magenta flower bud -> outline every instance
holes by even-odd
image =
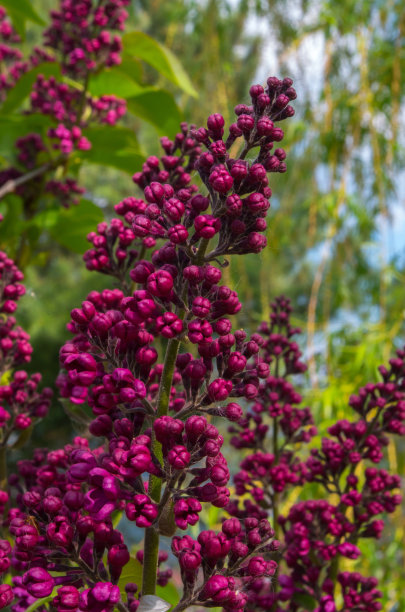
[[[256,557],[252,557],[249,561],[247,569],[249,575],[253,577],[259,577],[265,575],[267,571],[267,563],[262,557],[258,556]]]
[[[193,525],[197,523],[199,519],[199,513],[202,509],[201,503],[197,499],[191,498],[186,499],[182,498],[175,502],[173,509],[174,509],[175,522],[178,527],[182,529],[187,529],[188,525]]]
[[[147,280],[147,290],[153,295],[157,297],[165,297],[169,295],[173,287],[173,278],[171,274],[165,270],[159,270],[150,275]]]
[[[218,283],[221,279],[222,278],[222,274],[221,270],[215,267],[216,266],[206,265],[204,268],[204,281],[210,285],[214,285]]]
[[[245,201],[245,202],[250,211],[254,214],[265,212],[269,208],[270,204],[268,200],[260,193],[251,193]]]
[[[138,237],[143,238],[149,235],[151,230],[152,225],[150,219],[144,215],[136,215],[132,223],[132,228],[134,235]]]
[[[252,85],[250,88],[249,92],[252,99],[256,99],[259,96],[264,93],[264,90],[262,86],[260,85]]]
[[[205,431],[208,425],[207,419],[201,416],[193,415],[186,420],[185,425],[185,430],[187,437],[187,439],[191,444],[195,444],[198,439]]]
[[[267,243],[266,237],[262,235],[255,232],[251,232],[248,236],[246,243],[246,248],[248,252],[259,253],[264,249]]]
[[[79,606],[79,592],[77,588],[73,586],[63,586],[58,589],[58,593],[56,597],[52,600],[52,604],[58,611],[69,612],[76,612]]]
[[[161,316],[156,319],[156,328],[159,333],[163,336],[167,338],[172,338],[181,333],[183,329],[183,322],[178,316],[171,312],[166,312]]]
[[[14,598],[14,594],[12,589],[10,585],[6,584],[1,584],[0,587],[0,609],[2,609],[8,606],[12,602]]]
[[[172,198],[164,202],[163,207],[164,212],[171,221],[175,222],[179,222],[184,214],[185,210],[185,206],[181,200],[174,198]]]
[[[28,415],[20,414],[16,416],[14,423],[16,429],[22,430],[26,429],[31,426],[32,421],[31,419]]]
[[[37,530],[34,525],[27,524],[23,524],[16,532],[16,543],[18,547],[24,550],[30,550],[34,548],[37,544],[39,540],[39,535]]]
[[[283,141],[284,134],[283,130],[280,128],[274,128],[272,131],[271,138],[275,141],[280,142],[282,139]]]
[[[232,555],[236,556],[237,558],[241,558],[246,556],[249,552],[249,547],[245,544],[236,540],[236,541],[233,542],[231,547]]]
[[[202,274],[202,270],[199,266],[191,265],[193,266],[189,266],[184,269],[183,274],[184,278],[189,281],[190,284],[195,285],[203,281]]]
[[[196,572],[200,566],[202,561],[200,553],[196,551],[184,550],[186,551],[181,552],[179,556],[179,563],[182,570],[184,572],[187,574]]]
[[[233,374],[241,372],[245,369],[247,361],[246,357],[236,350],[235,352],[231,353],[228,360],[228,369],[232,375]]]
[[[191,458],[190,454],[184,446],[180,445],[176,445],[168,452],[167,459],[170,465],[174,468],[180,470],[186,468],[189,464]]]
[[[150,275],[154,272],[155,268],[154,268],[153,264],[145,260],[140,260],[137,264],[130,272],[130,276],[133,281],[139,283],[145,283]]]
[[[235,403],[236,402],[232,402],[228,404],[227,404],[223,410],[224,411],[224,415],[229,421],[234,422],[238,422],[243,416],[243,411],[239,404]]]
[[[208,387],[208,392],[209,398],[213,401],[222,401],[226,399],[229,395],[232,390],[233,386],[231,381],[218,378],[213,381]]]
[[[29,594],[38,599],[49,596],[53,590],[54,584],[54,579],[46,570],[40,567],[34,567],[26,572],[23,576],[22,582]]]
[[[242,181],[248,175],[249,167],[247,162],[242,160],[238,160],[233,163],[230,169],[230,173],[233,178],[238,182]],[[232,199],[232,198],[236,199],[234,195],[227,197],[227,206],[229,206],[228,200]]]
[[[56,515],[62,507],[63,503],[61,498],[53,495],[47,495],[44,499],[42,503],[43,510],[48,514],[52,516]]]
[[[110,566],[116,568],[120,568],[120,569],[128,563],[130,559],[130,555],[128,549],[125,544],[117,544],[112,546],[108,552],[108,562]]]
[[[152,181],[149,186],[147,186],[144,190],[145,197],[148,202],[153,203],[160,203],[166,196],[165,190],[163,186],[159,183],[155,181]]]
[[[203,362],[199,360],[191,360],[186,367],[184,371],[184,375],[189,378],[195,381],[198,381],[203,379],[207,371],[207,369]]]
[[[257,130],[258,135],[263,136],[270,136],[274,127],[274,125],[272,121],[267,117],[261,117],[257,122],[256,128]]]
[[[194,223],[195,228],[197,235],[203,238],[208,239],[212,238],[219,231],[221,227],[221,220],[211,215],[200,215],[195,218]]]
[[[246,114],[240,114],[237,121],[237,126],[241,129],[243,133],[248,133],[253,129],[255,121],[253,116]]]
[[[164,416],[157,418],[154,422],[153,427],[155,432],[156,438],[161,444],[166,444],[179,439],[181,435],[184,428],[184,423],[179,419],[175,419],[169,416]]]
[[[194,212],[197,213],[204,212],[208,208],[210,203],[209,198],[203,196],[199,194],[195,195],[190,201],[190,205]]]
[[[262,538],[260,534],[258,529],[253,529],[248,533],[247,538],[248,544],[252,549],[255,548],[261,544]]]
[[[215,167],[212,171],[209,177],[209,182],[212,188],[216,191],[221,194],[225,194],[232,188],[233,184],[233,179],[231,175],[227,171],[224,167]]]
[[[128,519],[135,522],[137,526],[143,528],[150,527],[158,514],[158,506],[150,500],[149,496],[142,494],[138,494],[133,497],[133,503],[129,502],[126,506],[125,511]]]
[[[74,532],[73,527],[69,524],[64,516],[57,516],[54,521],[48,524],[46,531],[47,536],[49,540],[55,544],[66,548],[70,546],[72,542]]]
[[[225,144],[222,140],[216,140],[210,144],[209,148],[211,152],[217,160],[223,161],[227,158],[226,157],[227,152]]]
[[[108,606],[112,608],[120,599],[120,591],[118,586],[114,586],[111,582],[98,582],[90,591],[88,595],[88,600],[90,605],[88,609],[98,609],[99,605],[103,603],[103,609]],[[92,604],[94,607],[92,608]]]
[[[357,559],[361,554],[361,552],[359,548],[355,545],[351,543],[347,542],[343,542],[337,546],[337,551],[342,555],[350,559]]]
[[[141,366],[150,367],[154,364],[158,357],[158,354],[155,348],[151,347],[142,347],[135,353],[136,360]]]
[[[189,339],[192,343],[205,344],[212,342],[212,333],[213,331],[211,325],[207,321],[201,320],[194,320],[189,323],[188,328],[188,335]]]
[[[207,120],[207,125],[209,132],[211,132],[214,138],[222,138],[224,132],[223,127],[224,129],[225,122],[223,116],[217,113],[216,113],[209,116]]]
[[[205,318],[209,315],[211,307],[211,301],[206,298],[199,296],[193,300],[192,307],[192,313],[197,317],[201,318]],[[211,331],[212,334],[212,328]]]
[[[225,520],[222,525],[222,531],[230,538],[232,538],[238,535],[241,531],[241,524],[239,520],[235,518],[231,518]]]
[[[225,203],[227,208],[227,214],[231,216],[238,216],[241,214],[243,207],[243,203],[240,197],[236,194],[231,194],[233,195],[228,196]]]
[[[220,575],[213,575],[205,584],[202,593],[202,599],[211,599],[217,603],[222,603],[226,602],[229,597],[231,593],[229,586],[228,578],[224,576]]]
[[[207,152],[201,154],[196,163],[196,169],[201,169],[206,172],[213,166],[214,162],[215,162],[214,157],[211,153]],[[209,140],[207,144],[209,145]]]
[[[188,232],[186,228],[182,225],[178,224],[170,228],[168,232],[168,236],[170,240],[173,244],[181,244],[187,241],[188,237]]]
[[[210,473],[210,478],[215,485],[220,487],[224,486],[228,483],[230,476],[229,470],[226,465],[216,464],[211,468]]]

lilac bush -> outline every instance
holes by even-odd
[[[96,2],[89,0],[61,0],[59,10],[51,10],[51,24],[43,33],[44,48],[36,48],[28,59],[24,60],[18,46],[21,40],[8,20],[5,10],[0,5],[0,57],[4,65],[0,80],[0,101],[7,100],[7,93],[15,87],[23,75],[36,67],[43,70],[49,62],[61,68],[62,75],[76,80],[70,83],[51,75],[47,77],[39,73],[33,83],[28,113],[38,113],[50,117],[55,126],[47,129],[46,137],[38,133],[29,133],[16,141],[17,154],[16,164],[0,171],[0,198],[11,192],[15,192],[23,198],[25,211],[32,215],[33,207],[41,190],[54,196],[65,207],[78,203],[85,189],[77,183],[75,175],[61,177],[54,171],[63,167],[65,174],[73,151],[85,151],[91,148],[91,143],[82,133],[83,129],[95,123],[113,125],[126,113],[126,101],[113,95],[92,96],[88,91],[89,79],[104,67],[110,67],[120,63],[122,46],[120,36],[114,33],[122,31],[128,14],[125,9],[130,0],[103,0]]]
[[[339,558],[357,559],[359,538],[380,536],[383,524],[380,513],[393,511],[398,502],[398,478],[372,466],[358,475],[355,466],[381,462],[388,433],[404,434],[405,353],[400,351],[388,369],[381,368],[383,382],[368,386],[349,402],[358,416],[356,422],[338,421],[318,448],[309,446],[317,430],[310,409],[301,407],[302,398],[288,378],[305,370],[289,319],[290,305],[283,297],[274,302],[270,323],[263,323],[256,334],[233,328],[231,318],[242,309],[237,293],[220,281],[229,256],[259,253],[266,245],[266,220],[271,194],[267,173],[286,171],[285,151],[278,146],[284,135],[277,123],[295,114],[289,102],[297,97],[291,79],[268,78],[266,88],[256,84],[250,89],[251,105],[236,105],[236,119],[226,131],[222,115],[211,114],[204,129],[184,124],[174,140],[162,138],[163,156],[149,158],[133,180],[143,191],[143,198],[129,196],[115,207],[118,216],[87,236],[92,246],[83,257],[88,268],[112,277],[116,288],[90,292],[79,308],[73,310],[68,328],[73,337],[60,350],[61,373],[57,380],[60,397],[75,409],[91,408],[87,435],[58,450],[37,449],[31,459],[20,460],[2,493],[3,529],[12,534],[13,546],[5,539],[0,543],[0,567],[5,574],[11,567],[13,578],[1,586],[0,601],[18,612],[36,603],[46,610],[96,612],[170,609],[156,597],[156,585],[166,585],[175,572],[184,588],[173,611],[218,606],[227,611],[260,610],[381,610],[375,579],[339,570]],[[123,516],[146,534],[135,558],[142,573],[127,580],[125,566],[135,568],[133,555],[118,524]],[[324,489],[321,498],[294,504],[284,517],[279,506],[292,487],[316,482]],[[232,488],[224,435],[229,428],[232,446],[244,454]],[[198,528],[204,510],[212,506],[222,509],[221,531]],[[10,261],[4,269],[4,293],[10,298],[23,290],[7,288],[21,278]],[[19,414],[32,418],[20,395],[13,403],[13,428]],[[92,61],[90,53],[68,62],[67,69],[77,70]],[[166,538],[178,565],[162,566],[169,559],[166,550],[158,550]],[[329,501],[330,494],[340,497],[338,502]]]

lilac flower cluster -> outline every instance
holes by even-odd
[[[275,522],[276,534],[282,528],[284,539],[282,550],[286,565],[278,579],[278,590],[270,590],[265,582],[249,593],[246,610],[304,610],[309,604],[318,612],[332,612],[352,609],[370,611],[382,609],[376,579],[368,579],[355,572],[338,572],[340,557],[356,560],[361,554],[358,544],[361,538],[380,538],[384,526],[383,513],[392,513],[402,500],[398,492],[400,477],[372,466],[366,467],[362,476],[354,472],[360,461],[375,464],[382,462],[389,434],[405,435],[405,351],[400,349],[388,368],[381,366],[382,382],[367,385],[348,401],[358,418],[352,422],[342,419],[328,429],[328,437],[322,438],[321,447],[312,448],[305,459],[299,446],[308,443],[316,431],[309,408],[297,408],[302,399],[287,379],[290,374],[299,374],[305,370],[297,344],[290,337],[300,330],[291,328],[289,321],[291,308],[287,299],[279,298],[273,305],[270,326],[262,324],[259,332],[267,337],[258,357],[271,365],[273,374],[264,381],[258,397],[243,419],[231,428],[233,445],[239,448],[248,448],[254,451],[242,460],[240,472],[235,475],[236,493],[240,496],[249,493],[242,509],[235,499],[226,508],[231,515],[241,518],[252,515],[262,518],[271,513]],[[285,516],[278,516],[280,499],[291,486],[303,485],[307,482],[315,482],[322,486],[325,498],[295,503]],[[343,608],[337,607],[337,586],[341,591],[344,603]],[[327,501],[330,494],[339,501]],[[264,452],[272,445],[273,453]]]
[[[124,7],[129,5],[129,0],[103,0],[96,2],[89,0],[62,0],[60,10],[51,11],[52,23],[44,34],[45,45],[55,50],[63,58],[62,66],[66,74],[75,78],[81,78],[103,66],[112,66],[120,63],[120,53],[122,49],[120,37],[116,35],[112,35],[110,31],[123,30],[125,21],[128,15]]]
[[[51,389],[45,389],[39,392],[38,388],[41,378],[41,374],[33,374],[30,378],[24,370],[16,370],[17,367],[30,361],[32,350],[28,334],[16,325],[16,319],[12,315],[17,307],[17,301],[25,294],[25,287],[21,283],[24,276],[14,263],[4,252],[0,252],[0,375],[2,382],[0,389],[0,427],[1,435],[0,448],[5,452],[10,449],[21,431],[31,426],[32,422],[44,417],[47,413],[52,393]]]
[[[43,169],[16,188],[16,192],[22,197],[26,205],[32,209],[33,203],[42,190],[58,199],[64,207],[77,203],[83,190],[72,177],[43,180],[43,174],[48,174],[61,165],[67,166],[70,154],[75,150],[88,150],[92,144],[82,135],[82,129],[93,123],[113,125],[126,113],[126,101],[111,95],[92,97],[87,90],[90,76],[104,66],[110,66],[120,62],[121,41],[118,35],[112,35],[111,31],[122,30],[127,14],[124,8],[130,0],[102,0],[97,2],[92,0],[62,0],[60,11],[51,11],[52,23],[44,34],[44,45],[53,50],[53,57],[44,51],[37,50],[27,63],[20,61],[20,52],[6,45],[0,46],[0,56],[12,64],[1,77],[0,93],[13,87],[22,73],[43,61],[58,61],[64,72],[78,81],[79,87],[60,82],[54,77],[46,78],[40,73],[34,83],[30,97],[30,112],[39,113],[50,116],[56,125],[48,129],[46,140],[39,134],[29,134],[15,143],[20,152],[17,157],[18,165],[0,171],[0,187],[12,180],[23,178],[28,170]],[[0,9],[0,36],[11,42],[19,41],[5,17],[5,11]],[[56,158],[52,151],[58,151]]]
[[[68,328],[74,337],[61,348],[60,357],[63,370],[57,380],[62,398],[76,406],[87,403],[94,414],[88,429],[93,437],[106,439],[95,448],[80,438],[60,451],[36,451],[32,461],[21,461],[10,483],[18,496],[6,519],[15,540],[13,563],[20,574],[12,584],[16,601],[12,609],[18,611],[34,599],[58,591],[51,604],[59,610],[136,610],[141,596],[153,592],[157,580],[163,585],[171,572],[159,569],[157,549],[147,542],[197,524],[204,502],[222,508],[229,504],[229,467],[221,451],[224,439],[210,417],[222,417],[236,424],[244,414],[238,400],[251,400],[259,396],[261,384],[269,375],[269,364],[257,356],[264,340],[258,333],[249,338],[244,330],[233,331],[230,317],[242,308],[236,292],[221,283],[221,261],[217,258],[237,253],[258,252],[264,247],[265,219],[271,194],[266,171],[285,171],[285,154],[278,148],[272,156],[273,141],[280,142],[283,132],[273,123],[293,114],[288,100],[296,98],[290,79],[269,78],[266,90],[260,86],[251,87],[252,106],[236,107],[236,120],[224,138],[224,120],[219,114],[208,117],[207,129],[184,125],[174,141],[162,138],[163,158],[149,158],[134,180],[144,191],[144,199],[129,197],[115,208],[124,219],[114,219],[88,236],[94,247],[84,256],[88,267],[116,277],[121,288],[90,293],[80,307],[73,310]],[[221,532],[202,531],[197,539],[178,536],[172,540],[172,553],[178,558],[184,589],[177,612],[197,603],[207,608],[217,604],[243,611],[250,591],[257,580],[270,581],[277,567],[272,557],[279,547],[270,524],[262,517],[225,520]],[[125,596],[117,586],[122,569],[130,561],[130,554],[113,522],[119,512],[147,532],[144,550],[137,555],[144,568],[143,585],[129,585]],[[191,172],[197,170],[208,192],[205,196],[191,181]],[[242,138],[241,156],[232,159],[228,151],[237,138]],[[158,341],[166,344],[165,362],[159,363]],[[244,161],[248,152],[255,149],[256,159],[252,162]],[[154,249],[150,259],[145,259],[147,249]]]
[[[25,62],[21,52],[16,46],[22,41],[7,18],[7,14],[5,8],[0,5],[0,59],[2,70],[0,77],[0,102],[3,102],[6,97],[8,90],[13,88],[22,75],[42,62],[47,61],[52,61],[52,57],[45,50],[35,47],[32,53]]]

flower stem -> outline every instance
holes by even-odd
[[[142,595],[154,595],[156,590],[159,542],[159,533],[155,527],[146,528],[144,549]],[[166,350],[162,375],[160,383],[157,403],[156,418],[166,415],[168,411],[172,383],[177,355],[181,341],[177,338],[173,338],[168,341]],[[162,479],[151,474],[149,479],[148,494],[155,503],[159,503],[161,499]],[[152,429],[152,451],[162,465],[163,459],[162,446],[155,438]],[[202,239],[198,251],[196,259],[197,263],[201,264],[208,245],[208,240]],[[184,312],[180,312],[179,317],[184,318]]]

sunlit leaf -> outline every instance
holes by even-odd
[[[153,89],[129,98],[127,101],[128,110],[135,115],[151,123],[157,130],[159,134],[174,137],[179,130],[179,125],[181,121],[181,115],[173,97],[170,93],[164,90],[157,89]]]
[[[197,93],[180,62],[169,49],[146,34],[142,32],[131,32],[123,36],[123,46],[125,54],[141,59],[157,70],[161,74],[188,94],[197,97]]]

